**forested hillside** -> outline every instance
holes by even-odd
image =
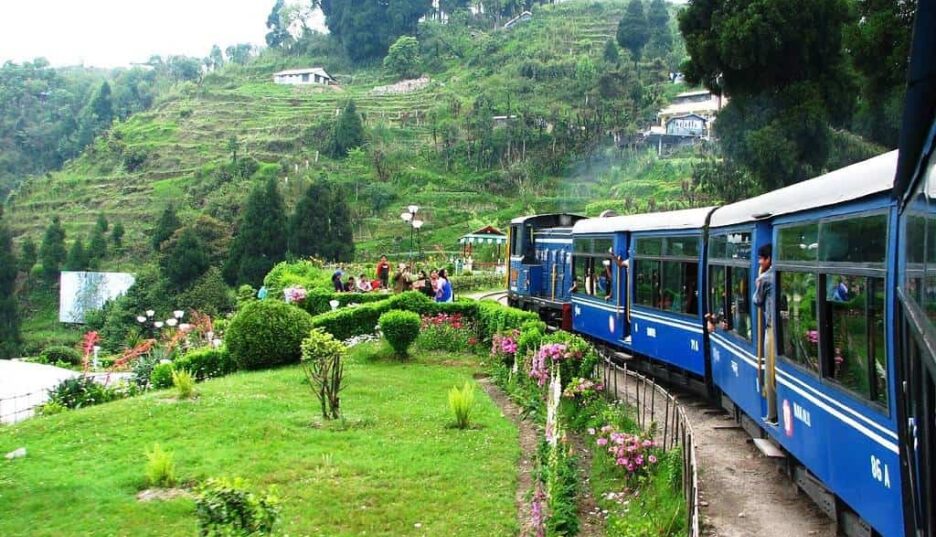
[[[375,61],[353,64],[339,41],[313,33],[269,49],[244,65],[231,62],[217,66],[197,81],[179,83],[159,95],[153,108],[117,122],[60,172],[31,178],[13,194],[8,212],[15,237],[38,240],[54,213],[60,216],[68,237],[86,236],[100,213],[126,227],[126,258],[139,259],[151,250],[148,238],[167,203],[175,202],[184,221],[202,214],[233,225],[251,184],[274,177],[291,209],[314,178],[324,176],[344,187],[359,251],[394,250],[394,238],[406,234],[398,216],[400,207],[414,202],[425,210],[424,243],[453,248],[456,236],[486,223],[500,224],[519,213],[559,208],[581,210],[627,178],[619,164],[609,166],[608,158],[621,161],[629,172],[662,178],[671,185],[673,203],[681,203],[679,182],[692,174],[688,165],[666,165],[662,174],[657,163],[614,147],[615,138],[624,146],[655,119],[655,112],[684,87],[669,83],[668,74],[683,59],[673,17],[661,20],[667,39],[650,42],[639,62],[614,43],[625,2],[575,3],[535,6],[533,19],[506,31],[492,19],[460,13],[419,24],[416,72],[426,77],[415,83],[393,86],[401,77]],[[337,113],[352,101],[363,120],[366,143],[342,156],[330,142]],[[340,81],[336,88],[274,86],[271,75],[282,68],[322,66]],[[616,186],[620,205],[626,202],[627,186]],[[603,170],[605,187],[596,189],[598,170]]]

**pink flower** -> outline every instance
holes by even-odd
[[[596,442],[598,446],[603,446],[607,445],[608,441],[606,438],[598,438]]]
[[[652,454],[648,456],[648,462],[652,464],[657,462],[657,458],[653,455]]]
[[[590,435],[594,435],[596,434],[596,430],[593,428],[588,428],[588,434]]]

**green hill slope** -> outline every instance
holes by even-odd
[[[625,8],[622,1],[599,2],[573,2],[536,9],[533,20],[510,31],[426,24],[420,36],[429,83],[419,90],[401,94],[379,94],[374,88],[396,82],[378,67],[344,70],[342,62],[328,56],[287,57],[270,50],[247,66],[232,65],[209,75],[198,85],[187,83],[162,96],[153,108],[116,125],[62,171],[27,180],[11,198],[8,212],[15,236],[38,238],[54,213],[61,216],[70,238],[87,235],[99,212],[127,227],[125,260],[138,260],[150,254],[147,237],[164,205],[172,201],[181,207],[183,220],[205,212],[233,225],[251,184],[268,177],[277,177],[290,208],[312,178],[325,175],[346,185],[353,210],[356,241],[362,254],[393,250],[407,231],[397,217],[403,205],[420,204],[425,215],[424,244],[454,249],[456,236],[485,224],[502,225],[516,214],[555,209],[590,211],[614,198],[623,209],[629,196],[678,199],[681,181],[689,176],[688,164],[667,165],[611,146],[612,134],[632,134],[652,121],[656,110],[682,88],[666,83],[667,58],[640,63],[639,73],[624,50],[617,66],[603,61],[602,52]],[[364,117],[368,144],[347,158],[335,161],[320,154],[323,132],[350,98]],[[273,85],[271,74],[281,68],[326,65],[342,84],[337,88],[303,88]],[[235,137],[240,158],[251,157],[260,165],[246,178],[229,177],[224,170],[232,157],[228,142]],[[498,124],[491,116],[508,116]]]

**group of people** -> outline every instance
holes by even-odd
[[[453,288],[448,276],[446,269],[431,270],[428,275],[424,270],[420,270],[414,275],[408,265],[401,263],[393,278],[393,291],[399,293],[411,290],[419,291],[438,302],[452,302],[454,298]]]
[[[392,278],[392,288],[394,292],[399,293],[411,290],[417,290],[439,302],[451,302],[455,299],[452,286],[445,269],[433,270],[428,274],[423,270],[414,275],[408,265],[401,262]],[[376,267],[376,278],[370,280],[365,273],[361,273],[357,279],[351,274],[344,280],[344,270],[339,266],[332,275],[331,279],[335,292],[367,292],[391,289],[391,266],[386,257],[382,255]]]

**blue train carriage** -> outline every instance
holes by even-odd
[[[693,376],[702,384],[707,375],[700,290],[705,288],[703,266],[704,230],[713,208],[707,208],[583,220],[574,226],[573,275],[575,279],[575,291],[572,296],[574,329],[579,332],[615,345],[651,361],[645,368],[674,380],[667,372],[675,371],[677,377]]]
[[[768,194],[722,207],[713,213],[709,228],[708,307],[717,327],[709,337],[713,384],[750,419],[795,458],[794,479],[850,535],[903,536],[893,356],[894,271],[888,269],[896,246],[896,207],[891,192],[897,157],[895,151]],[[757,250],[769,241],[773,247],[773,346],[765,334],[765,317],[753,306],[751,296],[757,276]]]
[[[900,144],[900,158],[894,188],[900,207],[898,239],[899,251],[897,284],[899,304],[898,310],[897,358],[898,412],[900,431],[906,537],[922,537],[936,535],[936,120],[936,31],[936,0],[918,0]]]
[[[572,226],[584,217],[580,215],[559,213],[520,217],[511,221],[509,230],[510,236],[510,263],[508,289],[508,303],[515,307],[539,313],[543,319],[567,329],[571,328],[571,316],[569,302],[569,291],[572,282],[570,269],[572,241]]]

